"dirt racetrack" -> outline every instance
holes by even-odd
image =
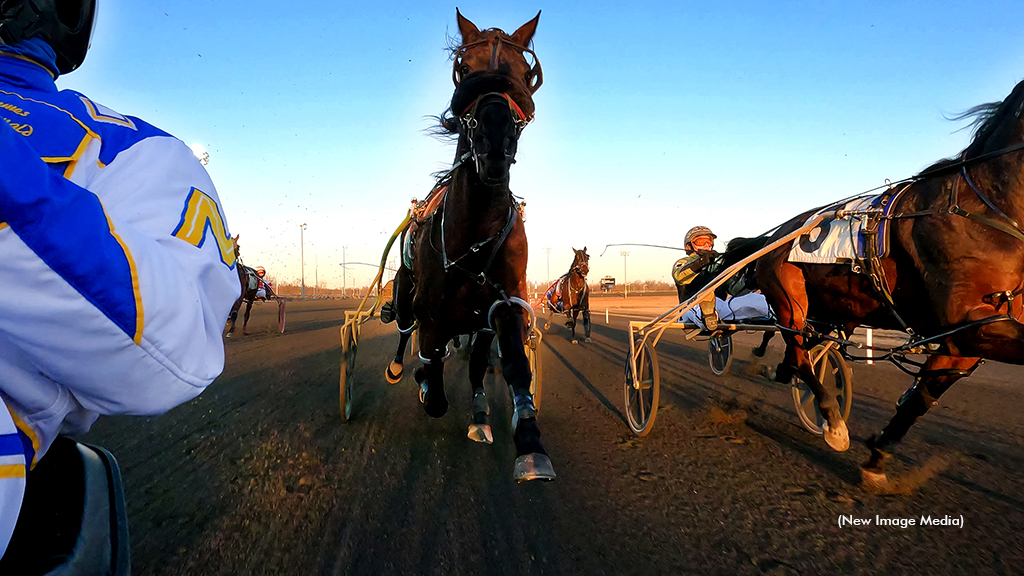
[[[287,333],[275,335],[276,305],[256,305],[248,335],[227,342],[227,370],[201,397],[160,417],[102,418],[84,440],[109,448],[121,463],[128,505],[135,575],[377,574],[1020,574],[1024,563],[1024,493],[1024,422],[1020,368],[990,362],[953,388],[908,435],[888,470],[899,488],[889,495],[860,489],[858,465],[867,455],[859,441],[884,425],[911,379],[890,365],[855,365],[851,451],[838,454],[798,425],[788,388],[745,374],[759,335],[736,335],[736,357],[728,374],[716,378],[707,366],[707,345],[672,334],[660,342],[661,405],[653,431],[646,438],[634,438],[623,418],[623,373],[627,319],[648,319],[672,306],[672,298],[593,298],[593,343],[572,345],[558,319],[542,341],[543,401],[539,424],[559,478],[555,483],[513,483],[509,396],[499,378],[488,376],[495,444],[488,446],[467,440],[469,390],[464,356],[452,356],[445,368],[451,409],[445,419],[431,420],[422,413],[408,360],[405,380],[391,387],[382,376],[398,338],[394,325],[366,324],[357,359],[353,421],[342,425],[338,415],[339,331],[347,301],[289,301]],[[876,526],[876,518],[920,521],[921,517],[963,519],[963,526]],[[839,527],[840,515],[871,521],[870,525]],[[781,359],[781,339],[775,338],[766,360]]]

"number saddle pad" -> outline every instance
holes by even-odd
[[[807,223],[821,213],[841,209],[851,211],[860,211],[882,209],[881,214],[859,214],[836,219],[824,219],[817,226],[793,241],[787,261],[820,264],[853,263],[866,258],[864,228],[874,226],[877,221],[876,251],[879,258],[888,255],[889,218],[901,194],[888,191],[884,194],[873,196],[864,196],[826,206],[813,213],[807,220]]]

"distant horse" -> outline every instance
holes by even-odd
[[[241,260],[238,240],[240,235],[236,235],[232,240],[235,254],[236,267],[241,287],[241,295],[231,308],[228,323],[229,328],[226,337],[231,338],[234,332],[239,311],[243,303],[246,305],[242,330],[242,334],[246,335],[246,329],[253,304],[256,299],[259,288],[260,278],[255,270],[244,265]],[[280,301],[276,294],[271,296]]]
[[[591,342],[590,332],[591,328],[589,301],[589,290],[586,277],[589,272],[589,256],[585,248],[581,250],[573,249],[575,256],[568,272],[560,277],[550,288],[545,297],[545,303],[548,310],[548,316],[546,320],[545,331],[550,327],[552,317],[556,313],[565,315],[567,319],[566,324],[572,332],[571,342],[577,345],[575,330],[577,317],[582,313],[585,335],[585,342]]]
[[[489,442],[491,438],[483,380],[488,364],[489,350],[496,332],[503,374],[513,396],[513,434],[517,455],[513,475],[516,480],[555,479],[554,470],[542,444],[530,387],[531,373],[524,348],[527,312],[532,313],[525,300],[528,247],[520,206],[509,189],[509,170],[515,159],[519,135],[535,113],[532,95],[542,83],[541,68],[529,46],[540,14],[510,35],[498,29],[480,30],[456,10],[462,44],[453,49],[453,80],[456,86],[449,110],[441,116],[441,129],[458,137],[454,167],[440,179],[428,199],[435,201],[431,209],[418,214],[414,224],[403,235],[403,263],[395,277],[393,308],[401,336],[394,361],[387,367],[386,376],[392,383],[401,378],[405,347],[412,329],[417,328],[422,366],[414,372],[426,414],[440,419],[449,409],[442,376],[448,341],[464,334],[473,334],[469,371],[473,392],[473,422],[468,433],[473,440]]]
[[[836,399],[825,391],[813,372],[807,349],[828,330],[808,326],[810,319],[849,334],[860,324],[910,333],[914,351],[929,355],[916,373],[914,383],[899,399],[895,415],[884,429],[867,440],[871,458],[862,466],[862,478],[869,487],[886,483],[883,464],[908,430],[956,381],[973,373],[983,358],[1024,365],[1024,329],[1020,296],[1024,290],[1024,209],[1024,81],[1003,101],[976,106],[957,118],[974,117],[977,128],[971,142],[957,158],[940,161],[895,190],[892,207],[874,218],[891,223],[888,255],[877,253],[862,260],[860,273],[852,270],[850,264],[807,264],[788,261],[789,245],[780,247],[756,261],[756,280],[775,312],[787,346],[784,360],[776,370],[776,380],[787,383],[794,372],[814,391],[820,410],[827,422],[825,440],[835,451],[847,450],[850,439]],[[769,240],[780,237],[801,226],[813,212],[807,212],[786,223]],[[915,364],[898,355],[902,363]]]

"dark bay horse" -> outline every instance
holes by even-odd
[[[242,305],[246,304],[243,323],[242,334],[245,335],[253,304],[257,298],[259,287],[260,279],[255,270],[244,265],[241,260],[238,240],[240,235],[236,235],[232,240],[235,254],[236,267],[241,287],[241,295],[231,308],[228,323],[228,330],[226,337],[231,338],[234,332],[237,318]],[[278,299],[280,308],[282,303],[279,297],[275,294],[270,294],[273,298]]]
[[[573,248],[575,256],[568,272],[560,277],[551,287],[545,297],[545,303],[548,313],[544,330],[550,328],[552,318],[555,313],[563,314],[567,317],[566,324],[572,332],[571,341],[574,345],[578,343],[575,332],[577,318],[582,313],[585,336],[585,342],[591,342],[591,327],[589,303],[589,288],[587,284],[587,275],[589,271],[589,258],[586,247],[580,251]]]
[[[448,111],[441,116],[442,129],[458,137],[454,167],[442,177],[430,197],[439,200],[430,213],[420,214],[404,235],[403,246],[409,245],[394,284],[394,310],[400,333],[398,350],[385,375],[392,383],[401,378],[405,347],[412,329],[417,329],[422,366],[414,372],[426,414],[439,419],[449,410],[443,375],[448,342],[464,334],[473,334],[469,370],[473,393],[473,422],[468,435],[476,441],[491,441],[487,402],[483,384],[491,344],[497,335],[502,372],[513,398],[513,437],[517,454],[514,470],[515,480],[555,479],[554,470],[541,442],[534,401],[530,392],[531,374],[524,347],[528,315],[533,313],[525,300],[528,245],[519,203],[509,190],[509,172],[515,158],[520,133],[534,114],[533,94],[542,82],[541,67],[529,48],[540,14],[510,35],[496,28],[482,31],[456,11],[462,44],[453,49],[453,78],[456,88]]]
[[[898,401],[895,415],[884,429],[866,441],[871,455],[862,468],[863,481],[870,487],[886,483],[883,464],[915,421],[924,415],[956,381],[971,374],[984,359],[1024,365],[1024,329],[1020,296],[1024,290],[1024,212],[1024,81],[1002,102],[978,105],[957,118],[973,117],[977,128],[971,142],[956,159],[941,160],[910,180],[883,218],[891,221],[889,253],[864,260],[862,273],[852,272],[850,264],[832,265],[788,262],[789,245],[779,248],[756,261],[756,280],[775,312],[787,346],[783,363],[777,369],[776,380],[787,383],[794,372],[814,390],[820,410],[827,421],[826,443],[840,452],[849,448],[849,435],[834,397],[827,395],[813,373],[807,351],[815,336],[808,328],[809,318],[850,334],[858,324],[910,333],[914,351],[927,354],[926,361],[918,366],[913,384]],[[808,212],[783,225],[772,238],[777,238],[799,227],[814,212]]]

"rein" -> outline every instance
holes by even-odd
[[[999,209],[977,187],[970,178],[967,172],[967,167],[989,161],[1007,154],[1024,150],[1024,141],[1007,147],[967,159],[965,150],[961,159],[948,165],[929,170],[911,178],[896,183],[917,183],[930,178],[946,175],[959,170],[956,182],[951,185],[948,207],[944,210],[940,209],[898,214],[881,217],[889,220],[915,218],[923,216],[947,214],[959,216],[970,219],[1024,241],[1024,229],[1014,220]],[[1003,221],[968,212],[958,206],[958,193],[961,180],[965,181],[983,203],[998,215]]]

